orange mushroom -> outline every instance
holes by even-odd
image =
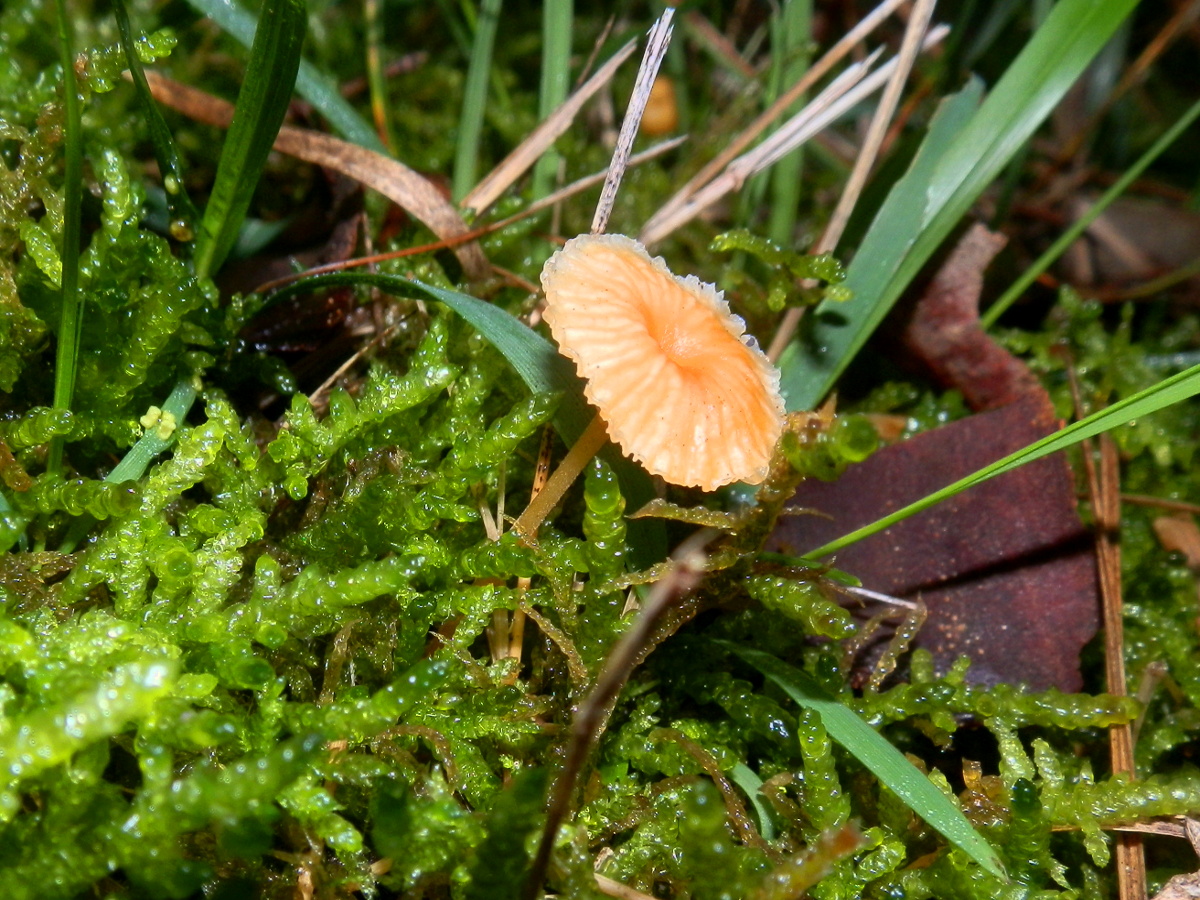
[[[571,240],[547,262],[540,277],[546,294],[545,318],[562,352],[573,360],[585,382],[585,395],[600,413],[560,466],[565,483],[555,496],[555,476],[516,524],[523,533],[531,535],[581,468],[603,444],[606,435],[647,469],[670,483],[712,490],[738,480],[753,484],[763,481],[783,427],[784,407],[779,391],[779,375],[714,286],[695,278],[674,276],[661,258],[652,258],[638,242],[621,235],[582,235]]]

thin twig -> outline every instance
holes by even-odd
[[[1109,693],[1118,696],[1127,696],[1124,656],[1122,595],[1119,545],[1117,541],[1120,519],[1119,464],[1115,443],[1108,434],[1099,437],[1100,467],[1095,466],[1092,441],[1084,440],[1081,446],[1095,523],[1098,576],[1101,595],[1105,641],[1106,686]],[[1120,900],[1143,900],[1147,897],[1145,855],[1141,837],[1135,834],[1120,834],[1116,843],[1117,878]],[[1131,727],[1127,722],[1109,728],[1111,767],[1114,775],[1135,776],[1134,753]],[[1077,414],[1083,413],[1078,384],[1072,369],[1068,366],[1068,374]]]
[[[543,834],[523,892],[524,900],[532,900],[540,894],[558,830],[567,816],[575,785],[584,763],[633,667],[646,648],[660,618],[674,602],[694,588],[702,578],[706,560],[702,549],[717,532],[703,529],[685,541],[672,556],[673,564],[664,577],[655,584],[639,614],[609,655],[594,687],[580,705],[573,721],[562,768],[552,785]]]
[[[810,251],[815,254],[830,252],[837,246],[874,165],[899,101],[901,93],[921,48],[933,11],[935,0],[917,0],[909,20],[896,62],[896,66],[885,88],[870,124],[854,166],[835,208],[822,234]],[[777,361],[791,339],[804,312],[803,306],[790,308],[782,318],[767,352],[769,360]]]

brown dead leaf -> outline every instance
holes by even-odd
[[[992,409],[1033,394],[1044,394],[1036,379],[1025,365],[988,337],[979,322],[978,303],[986,267],[1006,243],[1006,239],[977,224],[968,231],[933,280],[912,313],[902,337],[906,349],[922,362],[941,386],[960,390],[971,408],[977,410]]]
[[[969,678],[976,683],[1024,683],[1035,689],[1080,689],[1079,651],[1097,631],[1096,567],[1091,537],[1077,516],[1073,478],[1063,456],[1057,454],[997,477],[839,552],[834,565],[861,578],[866,588],[893,596],[922,599],[930,614],[914,645],[931,651],[941,672],[963,653],[973,660]],[[1060,427],[1048,397],[1025,366],[997,345],[979,328],[977,310],[983,270],[1004,242],[978,227],[967,234],[932,282],[913,315],[903,341],[944,386],[958,388],[981,413],[883,449],[833,483],[805,482],[790,505],[820,510],[826,516],[790,516],[780,520],[767,548],[794,554],[803,553],[904,506],[1052,432]]]
[[[490,276],[490,266],[478,243],[472,240],[462,243],[458,240],[470,234],[468,227],[452,204],[428,179],[396,160],[323,133],[284,125],[280,130],[274,146],[276,150],[302,160],[337,171],[384,195],[403,208],[449,245],[458,257],[469,280],[480,281]],[[226,129],[232,120],[233,108],[231,104],[197,89],[174,81],[148,70],[146,75],[155,99],[198,121]]]
[[[970,680],[976,683],[1023,682],[1036,690],[1054,686],[1071,692],[1081,688],[1078,653],[1097,628],[1095,562],[1090,537],[1075,513],[1074,483],[1062,457],[1048,457],[989,481],[839,552],[834,565],[859,577],[868,589],[903,598],[921,597],[929,611],[928,619],[914,644],[931,651],[941,672],[963,653],[971,658]],[[1035,404],[1027,401],[969,417],[881,450],[834,482],[805,482],[789,505],[818,509],[827,516],[782,517],[766,549],[798,555],[906,505],[1047,434],[1057,423]]]

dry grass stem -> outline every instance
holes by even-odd
[[[686,202],[702,187],[715,177],[754,142],[763,132],[839,63],[906,0],[885,0],[845,35],[792,86],[734,138],[726,148],[698,172],[662,207],[643,232],[643,243],[649,243],[644,236],[646,232],[659,217],[667,217]]]
[[[461,203],[462,208],[482,213],[510,188],[512,184],[534,165],[537,161],[571,125],[584,104],[611,80],[620,66],[634,51],[637,42],[629,41],[589,79],[546,119],[537,126],[527,137],[465,196]]]
[[[815,254],[830,252],[836,248],[875,163],[898,104],[903,89],[923,43],[934,8],[935,0],[917,0],[905,31],[894,69],[887,83],[871,121],[852,170],[836,206],[820,237],[810,251]],[[767,352],[768,358],[777,361],[793,335],[804,312],[804,307],[794,307],[787,310],[780,322]]]
[[[898,60],[892,59],[871,73],[868,69],[879,54],[877,50],[868,59],[850,66],[809,104],[785,123],[760,145],[732,161],[719,176],[697,191],[688,199],[670,211],[660,210],[645,226],[639,239],[648,246],[660,241],[728,194],[740,189],[747,179],[769,167],[834,122],[869,95],[883,86],[896,70]],[[947,28],[940,26],[928,32],[922,47],[929,50],[948,35]]]
[[[307,162],[333,169],[379,192],[403,208],[441,239],[448,241],[469,233],[468,227],[453,205],[425,178],[399,161],[324,133],[283,125],[273,146],[277,151]],[[155,99],[200,122],[227,129],[232,121],[233,106],[225,101],[147,70],[146,76]],[[490,266],[478,243],[469,241],[454,248],[468,280],[476,283],[491,275]]]
[[[591,227],[591,233],[599,234],[605,231],[622,177],[626,168],[649,96],[671,38],[674,8],[668,6],[650,30],[647,44],[618,138],[617,143]]]
[[[1120,548],[1118,541],[1120,521],[1120,484],[1118,451],[1109,434],[1102,434],[1099,439],[1099,466],[1094,453],[1095,444],[1090,440],[1081,441],[1082,456],[1095,523],[1095,537],[1099,587],[1101,596],[1105,652],[1106,686],[1109,693],[1118,696],[1127,696],[1127,688],[1124,655],[1124,632]],[[1125,833],[1117,836],[1115,857],[1119,900],[1147,900],[1147,877],[1143,842],[1139,834]],[[1136,777],[1132,727],[1128,723],[1109,728],[1111,768],[1114,775]],[[1084,412],[1079,387],[1072,368],[1068,367],[1067,372],[1077,416]]]
[[[692,10],[685,13],[682,19],[684,25],[690,35],[717,59],[749,81],[757,79],[758,73],[754,66],[746,60],[733,42],[698,11]]]
[[[831,582],[839,592],[878,602],[890,606],[911,609],[919,609],[919,603],[859,587]]]
[[[266,293],[300,279],[374,264],[400,258],[449,249],[498,231],[601,183],[606,176],[606,170],[586,176],[531,204],[515,214],[452,238],[378,254],[325,264],[260,284],[254,288],[256,293]],[[654,159],[674,149],[687,140],[685,135],[657,144],[630,158],[626,168],[632,168]],[[493,265],[492,271],[504,275],[514,284],[525,281],[515,274]],[[524,282],[531,293],[536,293],[537,286]]]

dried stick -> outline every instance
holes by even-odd
[[[583,85],[538,126],[461,200],[461,207],[482,213],[540,158],[571,125],[582,106],[612,79],[619,67],[633,52],[637,43],[630,41],[618,51]]]
[[[936,0],[917,0],[907,25],[897,60],[897,65],[888,82],[870,124],[854,166],[837,205],[822,234],[810,252],[815,254],[830,252],[836,247],[873,167],[894,114],[902,91],[923,42]],[[793,335],[804,312],[804,307],[794,307],[786,311],[767,351],[768,358],[773,362],[777,361]]]
[[[634,140],[637,134],[649,95],[671,38],[674,7],[668,6],[650,30],[647,45],[617,142],[591,228],[592,234],[601,234],[605,232],[618,189],[630,156]]]
[[[707,561],[702,548],[716,533],[710,530],[702,530],[685,541],[672,556],[673,564],[664,577],[654,585],[640,613],[610,653],[594,687],[580,705],[572,723],[563,765],[550,790],[546,825],[523,892],[523,900],[532,900],[539,895],[558,831],[569,811],[572,793],[584,763],[632,670],[645,652],[659,620],[670,606],[699,583]]]
[[[1120,519],[1119,464],[1115,443],[1108,434],[1099,437],[1100,465],[1097,471],[1090,439],[1081,443],[1083,457],[1095,521],[1098,574],[1105,636],[1106,691],[1117,696],[1127,696],[1124,656],[1122,590],[1118,536]],[[1120,833],[1116,842],[1117,879],[1120,900],[1147,900],[1145,855],[1141,835],[1134,833]],[[1109,731],[1112,774],[1135,776],[1132,729],[1129,724],[1113,725]],[[1077,414],[1083,409],[1073,370],[1068,366],[1068,374]]]
[[[844,36],[790,88],[733,139],[727,147],[687,182],[660,209],[646,226],[646,230],[661,218],[665,219],[689,201],[696,192],[714,178],[757,139],[767,128],[808,91],[902,4],[906,0],[885,0]],[[643,243],[651,243],[643,237]]]

